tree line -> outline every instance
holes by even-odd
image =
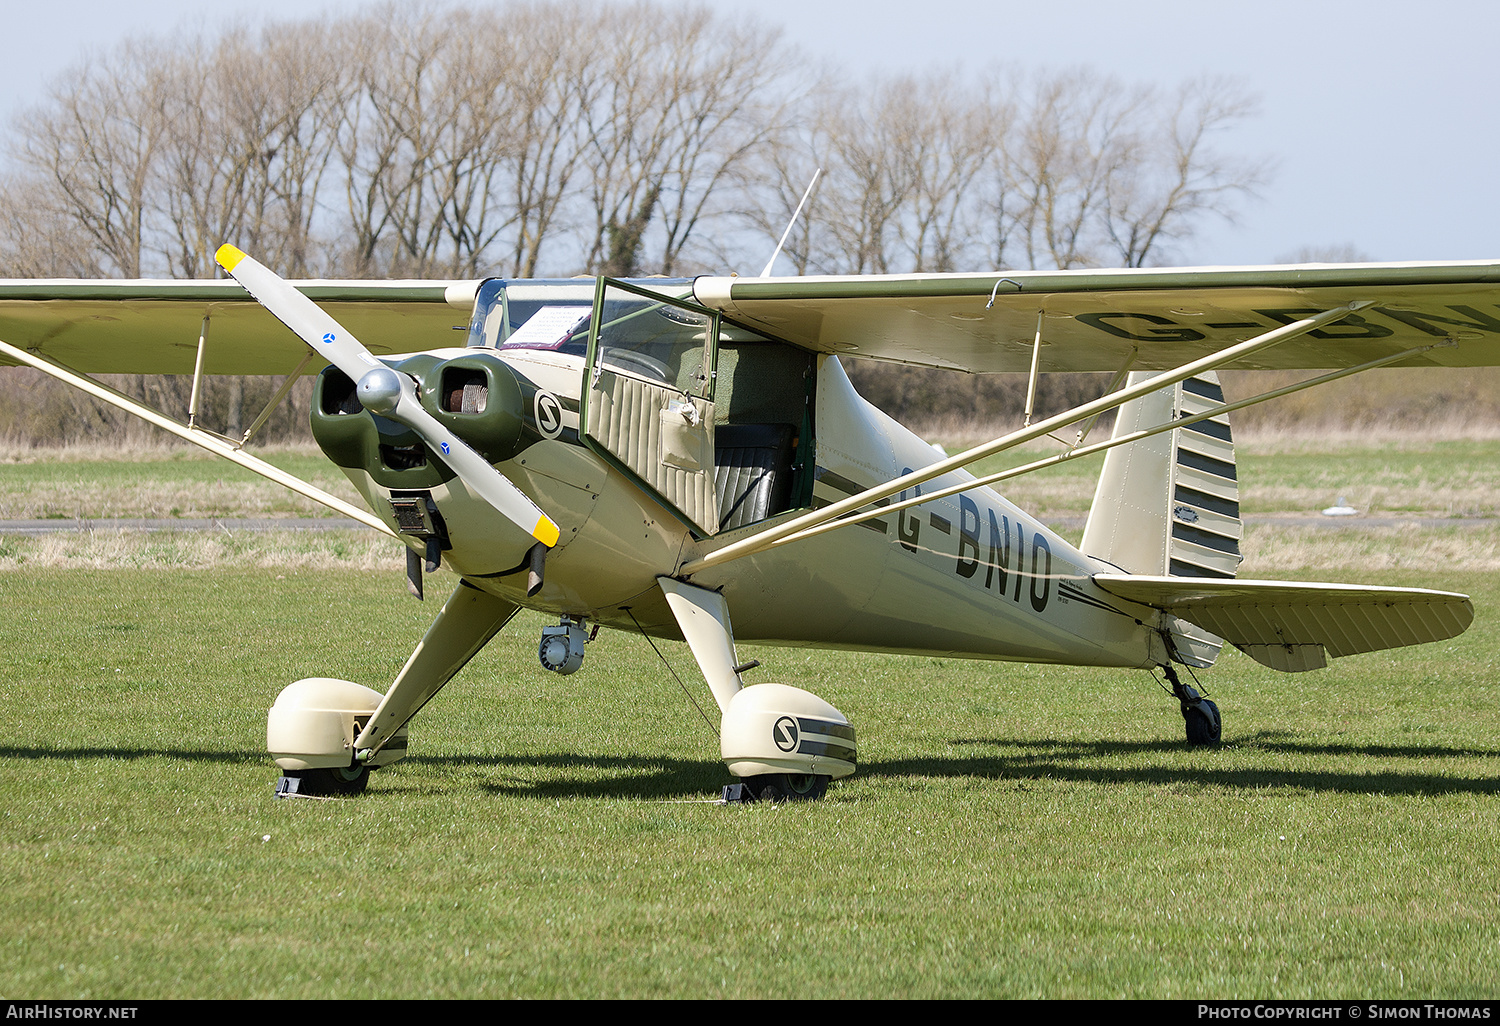
[[[12,277],[211,277],[216,246],[229,240],[288,276],[364,278],[756,273],[770,254],[817,167],[824,175],[785,246],[778,273],[857,273],[1144,265],[1165,260],[1210,217],[1230,216],[1260,181],[1261,167],[1225,152],[1221,142],[1253,108],[1232,83],[1196,79],[1169,89],[1126,85],[1079,70],[876,75],[854,83],[819,73],[768,24],[687,5],[552,0],[479,6],[396,4],[341,17],[237,27],[216,34],[133,40],[73,68],[10,127],[0,181],[0,274]]]

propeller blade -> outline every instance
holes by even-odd
[[[225,244],[216,252],[216,260],[255,299],[313,349],[357,383],[368,370],[385,367],[357,339],[315,303],[270,269],[231,245]]]
[[[268,311],[356,383],[358,399],[365,408],[414,430],[431,451],[442,459],[466,485],[525,532],[548,547],[554,547],[561,535],[558,526],[506,477],[420,405],[412,379],[379,362],[356,337],[279,275],[227,243],[216,254],[217,261]]]

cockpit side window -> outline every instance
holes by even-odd
[[[603,371],[623,373],[699,398],[712,399],[717,319],[713,313],[690,304],[602,278],[595,306],[599,319],[591,365],[596,376]]]

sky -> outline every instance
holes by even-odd
[[[1396,261],[1500,258],[1500,209],[1496,170],[1500,165],[1500,64],[1493,52],[1500,25],[1500,4],[1475,0],[1429,0],[1420,4],[1373,0],[1266,0],[1236,4],[1177,0],[1055,0],[1046,4],[977,0],[755,0],[754,17],[782,28],[784,39],[817,65],[844,69],[855,82],[874,72],[914,72],[950,68],[1091,69],[1131,84],[1175,85],[1202,74],[1230,76],[1259,100],[1259,114],[1222,139],[1224,149],[1271,162],[1272,174],[1256,199],[1241,206],[1236,222],[1206,222],[1193,241],[1177,250],[1175,263],[1202,265],[1260,264],[1281,260],[1309,247],[1351,247],[1372,260]],[[0,68],[0,116],[9,117],[45,96],[46,83],[91,52],[107,51],[129,36],[165,36],[186,26],[213,29],[236,21],[285,20],[362,9],[360,0],[221,0],[209,6],[198,0],[50,0],[12,5],[6,16],[7,60]]]

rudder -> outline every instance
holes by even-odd
[[[1239,545],[1242,535],[1234,444],[1227,414],[1223,414],[1117,447],[1108,451],[1082,539],[1081,550],[1133,575],[1233,579],[1242,558]],[[1201,374],[1127,402],[1118,409],[1114,437],[1215,410],[1226,405],[1216,374]],[[1179,621],[1171,630],[1181,659],[1193,665],[1211,665],[1219,646],[1218,639]],[[1153,372],[1131,373],[1130,385],[1151,379]]]

